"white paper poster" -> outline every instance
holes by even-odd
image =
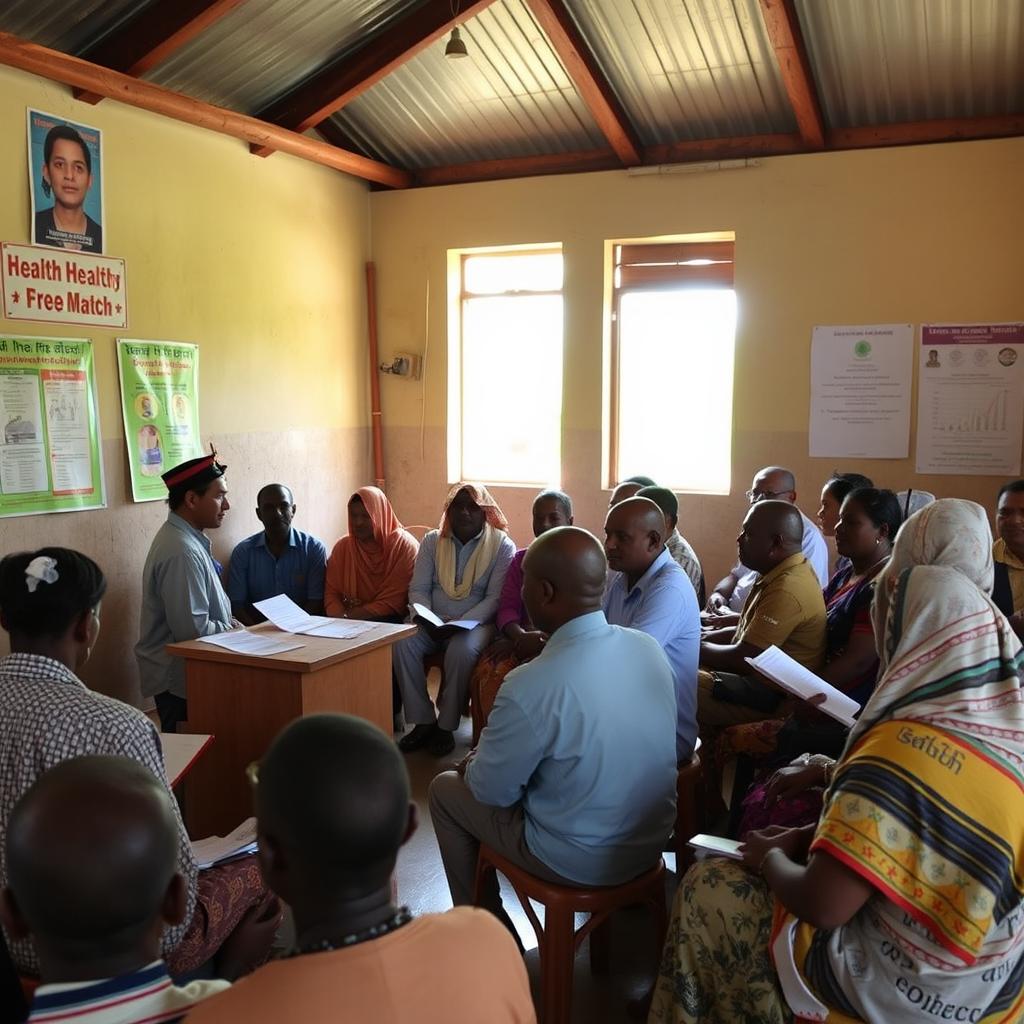
[[[920,473],[978,475],[1019,476],[1021,468],[1022,432],[1024,428],[1024,323],[922,326],[919,371],[916,471]]]
[[[809,453],[812,457],[904,458],[908,457],[913,357],[913,327],[909,324],[854,326],[817,326],[812,336]]]

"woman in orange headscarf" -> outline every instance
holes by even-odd
[[[325,590],[325,607],[328,615],[364,620],[402,622],[406,616],[409,588],[419,544],[403,527],[384,493],[375,486],[358,488],[348,502],[349,533],[337,542],[327,562]]]

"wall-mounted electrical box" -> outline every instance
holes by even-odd
[[[382,363],[379,368],[381,372],[412,380],[420,379],[422,368],[422,358],[419,354],[401,353],[396,353],[391,363]]]

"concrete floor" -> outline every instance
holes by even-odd
[[[643,1019],[643,1015],[631,1016],[627,1009],[629,1002],[643,996],[652,984],[657,964],[650,915],[637,907],[617,914],[611,925],[611,972],[603,976],[592,976],[589,969],[588,943],[584,942],[576,960],[572,1019],[575,1024],[600,1024]],[[456,748],[451,755],[437,760],[422,750],[405,756],[419,813],[419,829],[399,854],[397,880],[399,903],[408,905],[415,914],[445,911],[451,907],[451,901],[436,842],[427,802],[427,788],[434,775],[451,767],[464,756],[469,747],[471,732],[470,719],[464,719],[456,736]],[[536,936],[513,891],[502,878],[503,903],[515,923],[526,951],[526,963],[535,1000],[539,997],[539,964]],[[674,856],[666,853],[666,864],[674,869]],[[670,874],[668,889],[675,890],[675,876]],[[539,916],[543,921],[543,910],[537,907]]]

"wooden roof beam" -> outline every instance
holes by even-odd
[[[137,78],[168,59],[172,54],[241,4],[245,0],[156,0],[80,55],[83,59]],[[75,98],[91,104],[97,103],[104,97],[88,90],[74,89]]]
[[[96,93],[129,105],[258,145],[265,145],[370,181],[396,188],[410,187],[412,176],[406,171],[335,147],[327,143],[260,121],[255,118],[196,100],[164,88],[21,39],[7,33],[0,33],[0,63],[70,86]]]
[[[824,121],[806,49],[792,0],[759,0],[768,35],[776,56],[784,85],[795,115],[800,136],[809,149],[822,149],[825,143]]]
[[[836,129],[828,134],[828,148],[840,150],[964,141],[1024,135],[1024,114],[955,119],[937,119],[913,122]]]
[[[414,172],[415,184],[419,186],[431,186],[457,184],[462,183],[592,171],[622,169],[617,155],[612,149],[600,149],[580,152],[479,161],[443,167],[427,168]]]
[[[288,93],[259,112],[260,119],[301,133],[320,123],[446,34],[457,24],[468,20],[489,6],[495,0],[475,0],[466,4],[454,18],[448,0],[429,0],[386,28],[358,50],[329,64]],[[253,146],[251,151],[265,157],[274,151],[271,146]]]
[[[623,165],[632,166],[642,162],[642,146],[624,110],[562,0],[526,0],[527,5],[557,54],[585,104],[603,134]]]

